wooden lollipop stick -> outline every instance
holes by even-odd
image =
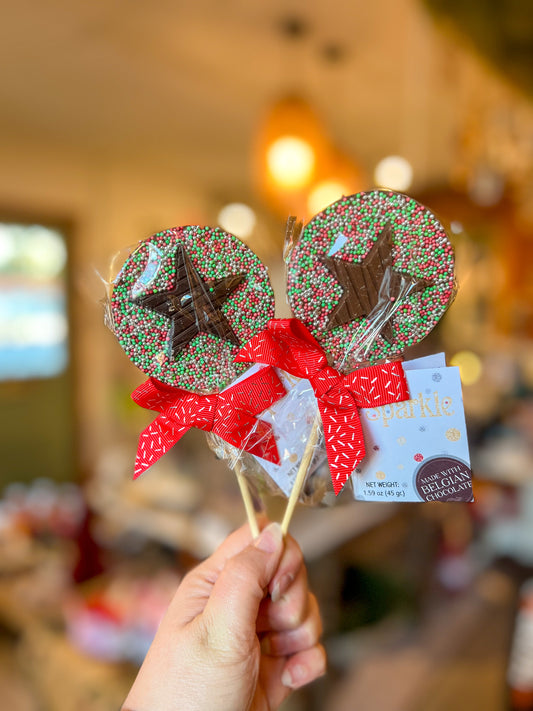
[[[320,422],[320,416],[317,414],[308,440],[304,452],[287,505],[281,525],[282,534],[285,536],[287,534],[291,519],[305,482],[308,468],[313,456],[315,447],[318,439]]]
[[[234,470],[236,475],[245,509],[249,526],[254,539],[259,536],[259,529],[252,499],[246,478],[242,471],[241,465],[238,461],[235,465]]]

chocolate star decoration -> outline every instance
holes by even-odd
[[[134,303],[164,316],[170,321],[169,340],[174,359],[198,335],[202,333],[217,336],[239,347],[240,343],[221,308],[224,303],[245,278],[244,274],[232,275],[216,280],[204,281],[193,264],[183,245],[179,244],[177,248],[175,259],[175,284],[170,290],[134,298]]]
[[[408,279],[409,293],[425,289],[431,282],[394,270],[392,250],[392,230],[390,224],[387,224],[362,262],[350,262],[338,257],[324,256],[320,258],[322,262],[338,281],[343,290],[342,296],[330,315],[327,327],[327,331],[369,315],[379,302],[382,285],[387,299],[393,302],[400,296],[402,285]],[[394,338],[391,320],[389,317],[382,326],[381,333],[387,342],[393,342]],[[386,279],[390,280],[388,284],[384,283]]]

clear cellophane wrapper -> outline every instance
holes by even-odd
[[[104,324],[115,336],[118,336],[112,305],[113,288],[119,276],[125,261],[136,249],[140,247],[141,243],[139,243],[125,247],[112,254],[107,263],[94,267],[94,274],[98,283],[99,295],[99,301],[102,307]]]
[[[138,243],[121,265],[119,273],[107,281],[113,286],[107,302],[108,323],[130,360],[144,373],[172,387],[178,387],[196,393],[217,393],[246,370],[247,366],[234,360],[242,345],[265,326],[274,313],[274,296],[266,268],[255,254],[241,240],[220,228],[187,225],[163,230]]]
[[[309,439],[309,435],[318,414],[316,400],[308,381],[296,378],[276,368],[279,376],[288,393],[259,416],[258,424],[255,428],[254,437],[260,437],[262,423],[270,424],[276,440],[280,461],[278,465],[252,455],[244,450],[232,446],[215,434],[208,433],[207,438],[209,445],[217,457],[225,460],[231,469],[240,468],[240,472],[247,478],[251,488],[259,498],[263,495],[278,495],[288,497],[292,487]],[[300,499],[303,503],[317,504],[322,502],[331,485],[324,446],[319,443],[314,450],[308,478]],[[256,365],[241,378],[246,378],[248,374],[264,366]]]

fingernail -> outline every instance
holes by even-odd
[[[282,542],[283,538],[280,525],[276,522],[268,525],[261,533],[255,542],[255,547],[267,553],[272,553],[278,550]]]
[[[294,574],[287,573],[280,578],[274,585],[271,594],[271,599],[274,603],[278,602],[288,589],[294,580]]]
[[[306,678],[306,668],[300,665],[296,665],[287,670],[287,668],[283,671],[281,679],[283,685],[288,688],[295,688],[301,685],[305,682]]]

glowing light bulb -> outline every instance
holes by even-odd
[[[332,203],[339,199],[344,195],[350,194],[350,188],[342,182],[332,179],[330,180],[325,180],[319,183],[313,188],[308,197],[307,204],[308,210],[310,214],[316,214]]]
[[[478,355],[471,351],[465,350],[457,353],[452,357],[450,362],[452,366],[459,366],[461,379],[464,385],[471,385],[475,383],[480,379],[483,367],[482,366],[482,362]]]
[[[272,177],[281,188],[292,190],[302,188],[310,181],[315,165],[315,154],[311,144],[296,136],[281,136],[269,146],[266,156],[268,169]]]
[[[254,211],[249,206],[242,203],[230,203],[222,208],[219,213],[217,219],[220,226],[228,232],[244,240],[251,236],[256,224],[256,216]]]
[[[388,156],[380,161],[376,166],[374,173],[374,179],[377,185],[395,190],[403,191],[408,189],[412,183],[413,171],[411,164],[404,158],[400,156]]]

